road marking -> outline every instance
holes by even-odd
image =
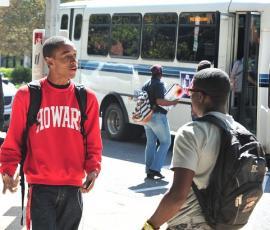
[[[7,229],[8,226],[14,221],[15,217],[7,216],[0,216],[0,229]]]
[[[14,207],[10,207],[7,212],[3,214],[3,217],[7,219],[7,221],[9,217],[10,221],[12,216],[13,217],[8,226],[4,229],[6,230],[19,229],[23,229],[23,226],[20,225],[21,215],[22,215],[21,211],[21,207],[15,206]],[[25,210],[24,212],[24,218],[25,216]],[[25,218],[24,220],[24,225],[25,223]]]
[[[151,187],[139,189],[132,190],[135,192],[142,192],[155,190],[164,189],[168,189],[168,186],[154,186],[156,187]]]

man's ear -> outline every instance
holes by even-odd
[[[198,96],[199,102],[201,102],[202,103],[206,98],[204,94],[200,92],[198,92]]]
[[[52,66],[53,64],[53,59],[49,57],[45,57],[45,62],[47,63],[48,67]]]

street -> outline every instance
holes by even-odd
[[[104,146],[103,157],[102,170],[93,190],[88,194],[83,195],[84,205],[83,217],[81,223],[80,230],[136,230],[140,229],[145,221],[154,211],[163,195],[170,186],[172,178],[172,172],[168,169],[170,164],[171,150],[168,155],[165,168],[162,173],[166,176],[164,180],[156,180],[154,181],[145,179],[144,166],[144,152],[145,140],[141,139],[133,142],[117,142],[108,140],[103,133],[103,142]],[[20,226],[21,205],[20,190],[14,194],[0,195],[0,230],[14,230],[27,229]],[[270,202],[269,187],[270,189],[270,180],[266,180],[265,184],[267,192],[263,196],[252,215],[248,224],[243,230],[257,229],[264,230],[270,229],[270,213],[268,209]],[[2,191],[2,182],[0,188]],[[162,229],[166,229],[164,225]]]

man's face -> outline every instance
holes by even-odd
[[[76,57],[77,53],[76,48],[72,45],[66,44],[61,45],[57,50],[56,49],[53,56],[51,57],[47,57],[46,59],[48,66],[49,64],[50,73],[54,73],[56,77],[68,79],[74,78],[75,75],[78,67],[78,65]]]

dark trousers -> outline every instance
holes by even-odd
[[[82,210],[83,206],[81,193],[78,187],[68,186],[58,186],[36,185],[32,185],[31,213],[32,225],[32,230],[74,230],[78,229],[79,225],[82,215]]]

